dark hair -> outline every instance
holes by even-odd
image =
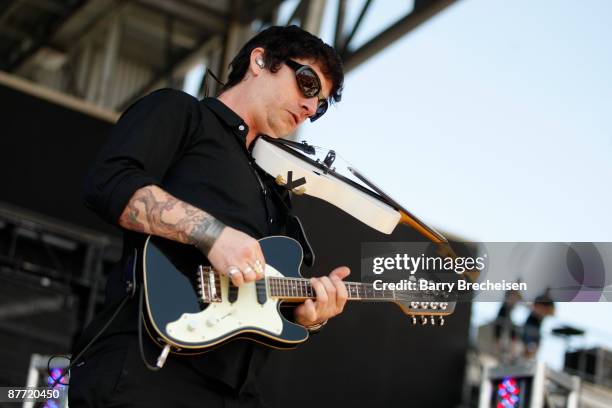
[[[261,46],[265,51],[263,56],[265,64],[272,73],[277,72],[285,60],[293,58],[301,58],[314,60],[318,63],[325,77],[333,83],[330,94],[330,102],[340,102],[344,77],[342,63],[336,51],[330,46],[317,37],[295,25],[290,26],[273,26],[266,29],[257,34],[244,45],[229,65],[231,69],[228,80],[222,90],[227,90],[240,82],[244,77],[248,69],[252,50]]]

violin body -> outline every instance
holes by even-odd
[[[256,163],[262,170],[276,178],[277,183],[285,186],[296,194],[306,194],[324,200],[346,212],[360,221],[385,234],[391,234],[400,221],[401,215],[396,209],[379,199],[348,183],[339,182],[337,178],[326,172],[324,167],[314,165],[283,148],[260,137],[256,142],[252,151],[252,155]]]

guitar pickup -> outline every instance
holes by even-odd
[[[260,280],[255,282],[256,291],[257,299],[258,303],[261,305],[265,304],[267,300],[266,288],[266,284],[265,280]]]
[[[238,287],[234,285],[232,281],[230,280],[229,279],[228,286],[229,290],[228,291],[228,301],[231,303],[237,302],[236,301],[238,297]]]

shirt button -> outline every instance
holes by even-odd
[[[273,218],[270,218],[269,222],[272,223],[273,223]]]
[[[238,128],[240,131],[244,131],[245,130],[245,126],[243,125],[239,125]]]

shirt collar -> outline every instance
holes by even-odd
[[[249,127],[239,115],[233,111],[217,98],[207,97],[202,99],[202,103],[206,106],[220,119],[234,131],[234,133],[241,137],[246,142],[246,137],[249,131]]]

